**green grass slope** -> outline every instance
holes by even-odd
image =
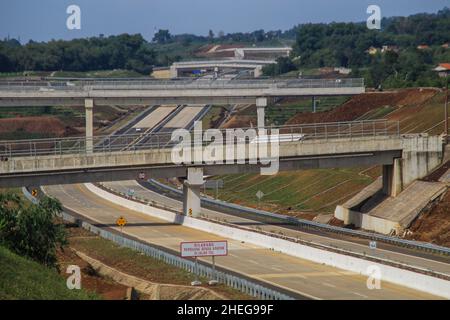
[[[13,300],[17,299],[24,300],[75,300],[94,299],[95,296],[82,290],[69,290],[66,286],[66,281],[57,272],[35,262],[17,255],[5,248],[0,246],[0,300]]]

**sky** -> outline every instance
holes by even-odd
[[[450,6],[450,0],[69,0],[0,0],[0,38],[10,37],[19,38],[23,44],[31,39],[38,41],[47,41],[51,39],[70,39],[90,36],[107,35],[126,33],[141,33],[147,40],[151,40],[156,29],[169,29],[172,34],[189,33],[205,36],[211,28],[216,34],[221,30],[226,33],[239,32],[249,32],[260,29],[269,30],[286,30],[300,23],[317,22],[352,22],[366,21],[369,16],[366,11],[369,5],[374,4],[380,6],[382,17],[403,16],[423,12],[436,12],[446,6]],[[81,12],[81,30],[69,30],[65,24],[69,16],[66,12],[68,5],[79,5]]]

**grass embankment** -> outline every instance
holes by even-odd
[[[218,123],[219,124],[225,113],[225,107],[219,106],[212,106],[209,111],[202,119],[202,125],[203,129],[216,128],[217,128]]]
[[[301,213],[331,213],[337,204],[345,201],[372,182],[375,177],[379,174],[378,170],[368,170],[361,168],[353,168],[351,169],[330,169],[308,170],[293,172],[282,172],[273,176],[266,176],[251,174],[218,176],[217,179],[224,179],[224,188],[219,190],[219,198],[226,201],[238,203],[253,207],[258,207],[275,212],[296,216],[309,217]],[[259,205],[256,195],[259,190],[265,194]]]
[[[66,300],[95,299],[96,295],[87,292],[83,290],[68,290],[65,279],[54,270],[48,268],[38,263],[19,256],[0,245],[0,299],[6,299],[10,300],[15,299],[50,300]]]
[[[196,278],[193,274],[133,250],[119,246],[112,242],[101,238],[85,230],[77,228],[71,228],[69,231],[69,239],[70,247],[87,255],[109,266],[127,274],[152,282],[166,284],[170,284],[188,286]],[[251,299],[251,297],[231,288],[221,284],[210,288],[206,283],[209,279],[201,279],[204,287],[209,288],[221,295],[229,299]]]
[[[266,118],[269,124],[279,125],[283,125],[291,118],[297,114],[302,113],[311,112],[313,107],[312,100],[311,98],[300,98],[298,99],[285,99],[280,102],[270,106],[267,110],[266,114]],[[316,111],[319,112],[327,111],[333,109],[349,100],[349,97],[343,96],[337,96],[333,97],[317,97],[316,102]]]

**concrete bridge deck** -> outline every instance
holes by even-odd
[[[159,105],[182,104],[218,104],[255,103],[256,99],[263,97],[268,98],[288,96],[356,95],[365,92],[363,79],[343,79],[329,80],[307,79],[290,79],[286,80],[274,79],[264,79],[260,80],[220,80],[204,81],[182,80],[154,81],[93,81],[16,83],[0,82],[0,106],[45,106],[50,105],[85,106],[85,99],[95,100],[95,105]]]
[[[50,139],[8,142],[0,142],[0,186],[48,185],[86,182],[132,180],[142,176],[150,178],[186,177],[191,167],[202,168],[204,174],[211,175],[250,172],[255,172],[279,162],[279,170],[290,170],[379,165],[383,165],[383,191],[387,194],[396,195],[414,180],[424,176],[441,162],[442,154],[442,140],[441,136],[415,135],[401,136],[398,131],[398,123],[383,121],[360,121],[345,123],[333,123],[298,126],[291,126],[278,128],[281,134],[300,134],[302,138],[297,140],[283,141],[267,145],[267,154],[261,155],[262,145],[248,142],[253,140],[250,136],[233,140],[232,144],[214,145],[210,142],[202,141],[201,145],[189,146],[190,150],[182,150],[193,160],[182,163],[174,163],[174,144],[166,134],[152,134],[146,138],[146,142],[123,150],[136,140],[136,135],[127,135],[116,137],[96,137],[101,145],[90,150],[86,147],[87,143],[86,138],[64,139]],[[216,157],[211,156],[212,145],[217,153]],[[216,131],[224,137],[228,131]],[[114,144],[107,144],[108,139],[114,140]],[[232,154],[232,162],[225,157]],[[267,134],[272,134],[268,127]]]

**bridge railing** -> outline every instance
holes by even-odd
[[[133,151],[168,148],[172,147],[180,141],[173,141],[171,132],[164,133],[142,133],[121,135],[95,136],[91,139],[80,137],[45,139],[22,140],[0,141],[0,160],[5,161],[13,157],[21,157],[51,155],[85,154],[89,152],[108,153],[122,151]],[[235,137],[233,139],[234,143],[261,143],[260,136],[276,139],[281,143],[288,142],[295,142],[319,139],[334,139],[358,137],[399,136],[399,121],[372,120],[370,121],[361,121],[326,123],[306,124],[271,127],[266,127],[264,133],[256,128],[239,128],[241,133],[227,129],[215,130],[222,135],[223,141],[227,141],[227,135],[233,133]],[[193,132],[181,131],[183,135],[183,139],[187,139],[186,135],[191,135],[190,140],[194,141]],[[202,139],[202,145],[206,146],[214,142]]]
[[[306,88],[343,88],[364,87],[364,79],[360,78],[345,78],[343,79],[271,79],[249,80],[245,79],[229,80],[198,80],[190,79],[168,80],[87,80],[65,81],[42,81],[16,82],[0,81],[0,90],[31,90],[35,91],[70,90],[84,91],[97,90],[164,90],[187,89],[247,89]]]

